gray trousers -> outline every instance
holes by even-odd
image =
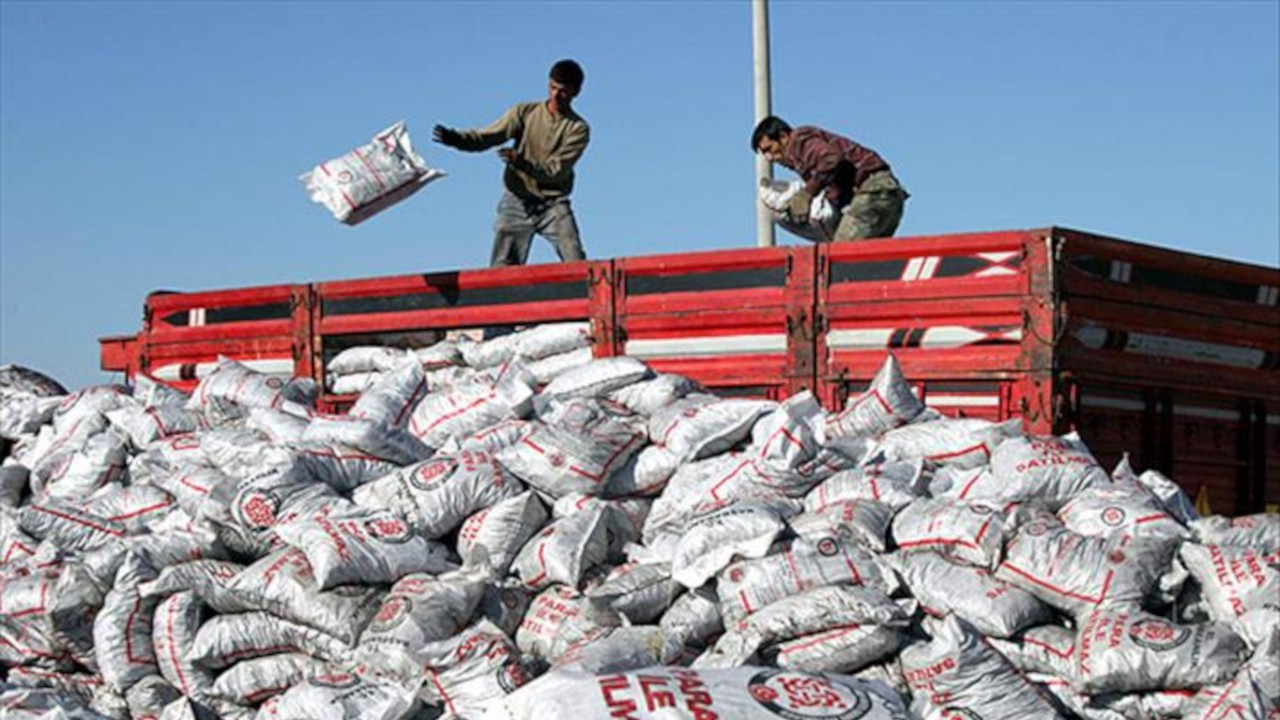
[[[905,201],[909,196],[890,171],[882,171],[870,175],[856,191],[851,201],[842,211],[842,217],[834,237],[836,242],[874,238],[887,238],[893,236],[902,218]]]
[[[491,266],[523,265],[527,263],[533,235],[541,235],[551,242],[561,261],[572,261],[585,259],[578,229],[568,197],[541,203],[531,203],[522,199],[505,189],[498,206],[495,222]]]

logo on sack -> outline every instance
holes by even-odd
[[[983,720],[981,715],[971,710],[952,706],[948,706],[943,709],[941,713],[942,720]]]
[[[496,680],[503,691],[509,694],[528,682],[528,678],[522,666],[514,660],[510,660],[498,668],[496,675]]]
[[[433,485],[453,470],[455,466],[452,461],[444,460],[435,461],[433,460],[421,466],[409,475],[411,483],[420,490],[431,490]]]
[[[1048,532],[1048,525],[1042,521],[1037,521],[1030,524],[1026,527],[1025,534],[1032,537],[1036,537],[1044,535]]]
[[[254,491],[244,495],[237,505],[241,521],[252,529],[260,530],[270,528],[276,523],[280,500],[273,493],[266,491]]]
[[[1107,556],[1109,561],[1114,564],[1121,564],[1126,560],[1126,556],[1124,552],[1118,549],[1110,551]]]
[[[392,517],[382,517],[369,520],[365,523],[366,532],[372,537],[388,543],[404,543],[410,539],[411,533],[407,523],[398,518]]]
[[[771,713],[787,720],[808,720],[820,718],[830,720],[855,720],[864,716],[873,708],[870,696],[865,692],[831,682],[828,678],[776,670],[767,670],[754,675],[748,684],[748,692],[755,701]]]
[[[368,627],[375,632],[385,632],[398,626],[412,613],[413,602],[404,596],[394,595],[385,600]]]
[[[547,456],[547,460],[550,465],[557,468],[561,467],[565,464],[566,460],[565,456],[561,453],[557,452],[553,452]]]
[[[1101,514],[1101,519],[1104,524],[1112,527],[1116,527],[1120,525],[1124,522],[1126,515],[1125,511],[1121,508],[1113,506],[1105,508]]]
[[[309,677],[308,680],[312,685],[323,687],[338,689],[344,689],[353,687],[360,683],[359,679],[356,675],[349,673],[318,673]]]
[[[1184,643],[1191,636],[1191,630],[1184,627],[1178,627],[1160,618],[1146,618],[1133,623],[1129,628],[1130,638],[1139,646],[1158,651],[1170,650]]]
[[[979,503],[975,503],[968,506],[973,513],[980,515],[989,515],[995,512],[994,508],[984,504]]]
[[[819,553],[824,556],[829,557],[836,555],[839,550],[838,544],[832,538],[825,538],[818,542],[816,548]]]

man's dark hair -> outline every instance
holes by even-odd
[[[790,125],[781,119],[775,116],[768,116],[758,123],[753,132],[751,142],[752,153],[758,151],[760,141],[766,137],[772,140],[778,140],[780,136],[785,133],[790,133],[792,129]]]
[[[578,63],[570,59],[562,59],[554,64],[550,71],[550,78],[555,81],[564,85],[572,87],[576,89],[581,89],[585,79],[584,71]]]

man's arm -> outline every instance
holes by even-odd
[[[589,128],[584,122],[580,127],[567,135],[559,148],[543,162],[535,162],[525,157],[512,154],[508,160],[514,168],[528,175],[540,183],[558,183],[570,174],[575,164],[585,151],[589,141]]]
[[[437,125],[432,136],[437,141],[464,151],[475,152],[486,150],[519,136],[522,123],[518,105],[509,109],[499,118],[487,127],[473,130],[454,130]]]

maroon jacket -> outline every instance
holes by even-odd
[[[788,147],[781,163],[799,174],[804,179],[807,191],[815,195],[824,188],[828,199],[835,208],[841,208],[851,200],[855,189],[873,173],[890,169],[888,163],[872,150],[842,136],[811,126],[802,126],[793,129]]]

